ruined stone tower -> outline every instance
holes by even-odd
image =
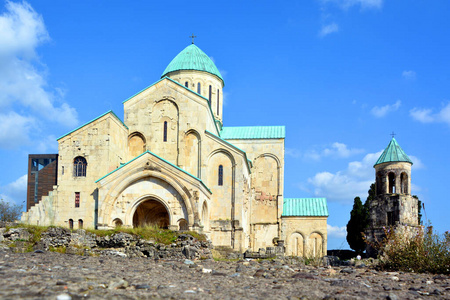
[[[369,225],[366,231],[366,235],[369,241],[381,241],[384,235],[384,228],[391,226],[400,227],[398,226],[415,228],[419,225],[418,214],[418,200],[411,196],[411,167],[413,163],[410,159],[398,144],[394,137],[377,161],[374,166],[376,175],[376,195],[369,205]],[[369,245],[367,251],[368,255],[373,256],[377,253]]]

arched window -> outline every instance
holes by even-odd
[[[395,182],[395,174],[393,173],[389,173],[388,177],[389,189],[389,193],[394,194],[392,193],[396,193]]]
[[[72,219],[71,219],[69,219],[69,228],[72,229],[73,229],[73,224],[74,226],[73,221]]]
[[[201,84],[202,83],[198,82],[197,87],[197,93],[200,94],[201,94]]]
[[[84,220],[80,219],[78,221],[78,229],[83,229],[83,221]]]
[[[187,81],[185,83],[185,87],[189,88],[189,85]]]
[[[74,177],[85,177],[86,175],[87,163],[85,158],[79,156],[74,159]]]
[[[168,127],[167,121],[164,121],[163,136],[163,141],[166,142],[167,142],[167,125]]]
[[[218,172],[218,184],[219,186],[223,186],[223,166],[221,165],[219,165]]]
[[[217,90],[217,115],[219,115],[219,94],[220,90],[218,88]]]
[[[209,99],[208,97],[209,101],[209,102],[211,106],[212,96],[212,87],[213,86],[209,85]]]
[[[407,174],[403,172],[400,177],[401,187],[401,194],[408,194],[408,176]]]

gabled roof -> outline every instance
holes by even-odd
[[[283,210],[282,217],[293,216],[328,216],[328,210],[327,205],[326,198],[284,198],[283,205]]]
[[[99,119],[108,114],[110,114],[116,118],[124,127],[128,129],[128,128],[120,118],[111,110],[110,110],[105,113],[86,123],[67,133],[57,139],[57,141],[70,134],[76,131],[93,122]]]
[[[116,172],[132,162],[145,155],[145,154],[149,154],[166,163],[172,167],[173,167],[195,179],[198,181],[211,193],[211,190],[204,184],[202,180],[186,171],[166,160],[152,152],[147,150],[141,154],[136,157],[125,163],[120,165],[119,167],[105,175],[99,179],[94,182],[96,183]]]
[[[169,64],[164,71],[161,77],[165,76],[169,73],[174,71],[185,70],[194,70],[207,72],[214,75],[218,77],[223,81],[223,79],[219,71],[212,60],[199,48],[195,45],[191,44],[181,51]]]
[[[223,127],[220,133],[220,137],[224,139],[274,139],[285,138],[285,126],[250,126],[246,127]]]
[[[412,164],[413,164],[409,157],[408,156],[399,145],[395,139],[396,138],[392,138],[392,139],[386,148],[378,159],[374,166],[384,163],[389,162],[408,162]]]
[[[124,103],[130,100],[136,96],[137,95],[141,93],[155,85],[162,81],[167,79],[168,80],[185,89],[202,98],[208,103],[209,103],[209,100],[207,98],[188,88],[176,81],[171,78],[166,76],[162,78],[156,82],[150,85],[138,92],[132,96],[123,101],[122,103]],[[210,105],[207,105],[211,116],[214,121],[215,129],[216,127],[217,132],[220,132],[215,118]]]
[[[245,151],[227,141],[220,137],[212,133],[207,130],[205,130],[205,134],[206,133],[227,145],[228,145],[238,151],[243,154],[245,159],[246,163],[249,173],[251,173],[251,166],[252,168],[251,162],[247,157],[247,155]]]

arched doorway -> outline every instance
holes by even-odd
[[[170,221],[169,214],[165,206],[159,201],[150,199],[141,203],[137,208],[133,216],[133,227],[154,226],[158,226],[158,227],[167,229],[170,225]]]

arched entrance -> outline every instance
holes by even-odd
[[[136,209],[133,216],[133,227],[154,226],[158,226],[158,227],[167,229],[170,225],[170,221],[169,214],[165,206],[160,202],[156,200],[150,199],[141,203]]]

